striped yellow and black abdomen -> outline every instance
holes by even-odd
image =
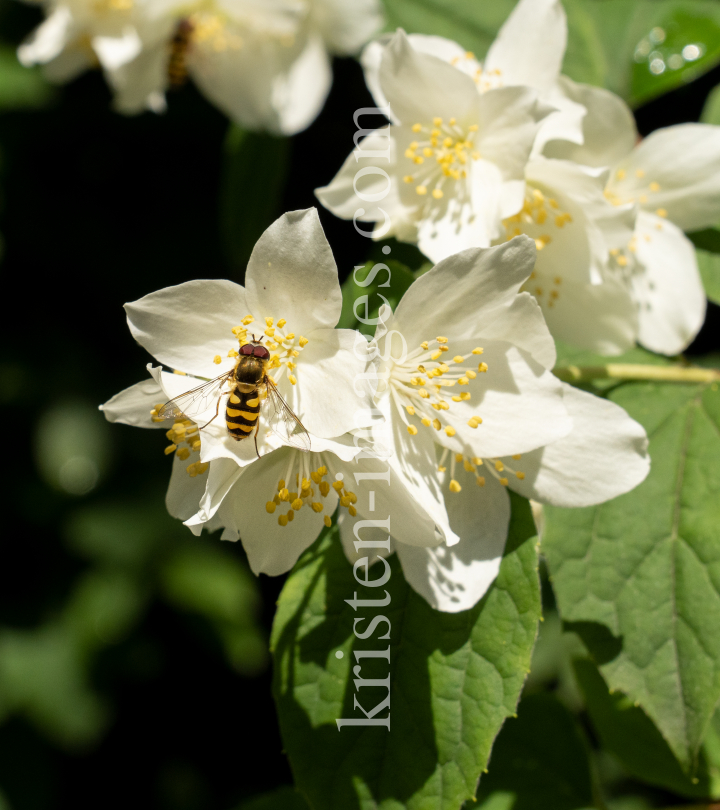
[[[238,440],[245,438],[252,434],[256,428],[260,411],[260,397],[257,390],[247,393],[242,393],[237,388],[230,394],[226,408],[226,421],[227,429],[234,438]]]

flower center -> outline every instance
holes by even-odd
[[[183,461],[187,460],[192,454],[197,458],[187,466],[186,471],[193,478],[206,472],[210,465],[200,461],[201,440],[197,424],[188,419],[176,420],[170,429],[166,432],[166,436],[170,443],[165,449],[165,455],[176,453],[176,457]],[[151,412],[153,422],[164,421],[164,419],[157,416],[158,411],[163,408],[163,403],[158,403]]]
[[[649,195],[659,192],[661,188],[660,184],[656,181],[652,181],[635,196],[624,195],[614,190],[616,188],[615,183],[621,183],[627,178],[627,173],[625,169],[620,169],[615,172],[615,176],[610,181],[604,192],[606,199],[615,206],[619,206],[635,202],[645,205],[649,203]],[[646,174],[645,170],[641,169],[637,169],[634,174],[636,178],[641,180],[645,178]],[[658,207],[655,211],[656,215],[663,218],[667,217],[667,210]]]
[[[296,361],[309,340],[302,336],[297,336],[285,328],[287,323],[285,319],[281,319],[275,322],[273,317],[265,317],[264,335],[267,339],[264,343],[271,353],[268,365],[269,370],[277,369],[277,372],[272,374],[273,381],[277,384],[286,372],[289,381],[293,386],[298,382],[294,373],[297,365]],[[237,339],[240,347],[249,343],[247,327],[255,321],[253,315],[247,315],[242,321],[240,325],[233,328],[232,332]],[[230,349],[226,356],[230,358],[236,358],[240,353],[235,349]],[[220,364],[223,358],[217,354],[213,359],[214,364]]]
[[[463,489],[456,477],[456,471],[461,464],[465,472],[474,475],[477,486],[484,487],[486,483],[486,476],[480,473],[486,472],[492,475],[502,486],[509,486],[508,473],[520,480],[525,478],[524,472],[512,468],[498,458],[483,459],[478,457],[469,457],[459,453],[453,453],[450,459],[450,465],[448,489],[455,494]],[[438,464],[438,473],[447,481],[447,468],[446,463],[451,451],[445,448]],[[521,454],[512,455],[513,460],[521,460]]]
[[[419,348],[409,353],[404,363],[394,365],[390,379],[390,392],[402,420],[406,424],[409,435],[417,435],[418,431],[416,424],[410,422],[405,414],[418,419],[422,425],[440,431],[443,427],[440,416],[451,408],[451,402],[468,401],[471,397],[470,391],[462,391],[450,397],[450,403],[443,396],[443,388],[468,385],[478,374],[475,370],[463,365],[470,356],[483,354],[483,348],[476,348],[468,355],[456,355],[450,358],[447,337],[439,336],[435,340],[423,342]],[[479,416],[472,416],[467,423],[471,428],[476,428],[483,422]],[[443,431],[450,437],[456,434],[455,428],[447,424]],[[487,364],[480,361],[477,370],[482,373],[488,370]]]
[[[419,140],[410,142],[404,156],[413,163],[414,171],[403,178],[405,183],[414,184],[417,195],[423,197],[428,196],[425,206],[431,205],[431,199],[440,200],[445,194],[444,186],[449,183],[456,183],[455,193],[461,195],[468,194],[467,183],[457,184],[457,181],[466,180],[468,176],[467,167],[469,160],[475,161],[480,159],[481,155],[475,148],[474,141],[478,126],[474,124],[464,129],[459,126],[455,118],[451,118],[447,123],[437,116],[430,125],[419,123],[413,124],[412,131],[418,135]]]
[[[327,466],[322,463],[322,454],[301,453],[291,450],[285,474],[277,483],[277,489],[272,499],[266,502],[266,512],[273,515],[278,508],[282,511],[278,516],[278,524],[284,527],[293,521],[296,512],[306,506],[316,513],[325,511],[327,497],[334,493],[343,508],[347,508],[350,515],[354,517],[357,513],[354,505],[357,501],[357,495],[345,487],[342,473],[336,474],[336,481],[332,483],[325,479],[328,474]],[[324,516],[324,525],[331,527],[331,515],[335,508],[335,497],[331,499],[332,508]]]

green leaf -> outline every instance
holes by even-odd
[[[609,396],[645,426],[650,438],[652,467],[648,478],[632,492],[597,507],[569,510],[546,507],[543,544],[561,617],[574,626],[595,659],[611,689],[622,691],[639,704],[656,724],[685,771],[691,773],[703,737],[720,694],[720,547],[717,530],[720,523],[720,396],[717,383],[709,386],[641,383],[618,386]]]
[[[513,810],[576,810],[593,806],[591,775],[585,741],[571,713],[551,694],[525,696],[519,705],[517,718],[508,720],[498,737],[494,747],[487,775],[483,777],[477,797],[479,804],[466,804],[466,809],[490,810],[500,803],[500,797],[513,800],[505,805]]]
[[[396,557],[391,557],[391,578],[381,589],[358,586],[334,528],[302,557],[290,576],[279,599],[272,640],[275,664],[274,685],[282,735],[298,788],[308,797],[314,810],[426,809],[455,810],[474,794],[479,776],[487,762],[492,743],[506,717],[513,714],[528,670],[541,609],[535,531],[528,503],[515,495],[508,544],[497,580],[475,608],[455,615],[436,612],[406,584]],[[389,695],[386,686],[354,688],[352,670],[359,652],[389,650],[390,658],[360,659],[362,678],[390,679],[390,731],[385,726],[337,728],[336,719],[364,717],[352,702],[354,696],[369,713]],[[354,619],[359,618],[357,633],[369,631],[369,620],[383,614],[391,621],[390,640],[377,638],[388,631],[383,621],[369,640],[354,637]],[[382,598],[386,588],[392,600],[387,607],[352,607],[344,600]],[[382,572],[373,567],[370,576],[375,579]],[[384,709],[376,717],[388,716]]]
[[[716,125],[720,125],[720,84],[711,91],[706,100],[700,119],[701,122]]]
[[[720,304],[720,255],[699,249],[696,249],[696,253],[698,264],[707,298],[717,304]]]
[[[383,259],[377,262],[370,261],[355,268],[342,285],[343,304],[341,317],[338,324],[338,328],[354,328],[366,335],[371,336],[375,334],[377,317],[384,298],[394,311],[402,297],[415,279],[415,275],[404,265],[396,261]]]
[[[241,803],[237,810],[309,810],[309,806],[303,797],[293,787],[283,787],[269,793],[258,796]]]
[[[714,228],[710,228],[694,232],[687,234],[688,238],[692,241],[696,248],[714,253],[720,253],[720,229]]]
[[[229,263],[240,281],[244,278],[245,268],[253,248],[260,236],[281,214],[281,205],[289,161],[289,140],[262,133],[249,132],[231,124],[225,142],[225,159],[221,197],[220,225]]]
[[[576,676],[585,698],[586,708],[603,748],[615,754],[629,773],[643,781],[663,787],[684,796],[701,798],[713,796],[717,785],[711,784],[704,758],[700,762],[697,776],[692,780],[683,771],[660,733],[642,709],[636,706],[625,696],[618,692],[610,694],[604,680],[592,662],[580,659],[574,662]]]
[[[604,86],[619,94],[634,107],[690,81],[713,67],[720,61],[720,9],[714,0],[563,0],[568,19],[569,39],[562,71],[577,81]],[[515,5],[514,0],[498,0],[492,3],[458,3],[453,0],[384,0],[387,14],[387,30],[393,30],[400,26],[409,32],[440,35],[455,40],[482,59],[497,32]],[[698,51],[684,50],[687,46],[696,46]]]
[[[14,49],[6,45],[0,45],[0,111],[27,108],[38,108],[46,105],[52,97],[54,91],[37,68],[26,68],[19,63]]]

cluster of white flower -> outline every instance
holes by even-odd
[[[331,55],[355,54],[382,25],[379,0],[188,0],[44,0],[47,18],[17,53],[24,65],[43,64],[50,79],[65,83],[89,67],[101,67],[115,93],[115,108],[130,115],[148,109],[158,112],[165,110],[165,91],[189,75],[205,96],[242,127],[289,135],[306,128],[319,114],[332,82]]]
[[[683,232],[715,225],[720,219],[720,127],[689,123],[659,130],[639,143],[632,113],[620,98],[601,88],[578,84],[559,74],[568,33],[560,0],[520,0],[482,63],[455,43],[439,37],[397,34],[369,44],[362,57],[368,85],[379,107],[389,107],[390,125],[363,140],[328,187],[316,190],[319,200],[339,217],[374,222],[378,211],[360,213],[363,202],[387,182],[383,175],[368,175],[352,185],[359,168],[391,143],[386,169],[391,184],[375,234],[415,243],[434,263],[468,247],[496,245],[523,233],[534,239],[539,256],[526,288],[538,301],[554,337],[603,354],[620,354],[638,341],[651,350],[670,355],[680,353],[694,338],[703,322],[706,303],[693,247]]]
[[[149,366],[151,377],[114,397],[102,407],[108,419],[133,425],[166,429],[174,464],[167,500],[168,510],[196,532],[223,528],[223,539],[241,539],[255,573],[280,574],[290,569],[339,507],[344,546],[352,559],[353,521],[391,514],[391,537],[409,583],[438,609],[458,612],[475,604],[496,576],[507,536],[510,511],[507,487],[544,503],[576,507],[597,503],[632,489],[648,472],[645,431],[616,405],[563,384],[551,374],[556,350],[534,297],[522,290],[534,268],[536,249],[533,240],[523,235],[497,247],[467,249],[442,261],[415,281],[370,343],[353,330],[335,329],[343,306],[336,266],[315,209],[284,214],[259,240],[248,265],[245,288],[228,281],[194,281],[151,294],[126,306],[131,334],[171,372]],[[234,439],[219,413],[220,399],[230,415],[233,386],[212,388],[190,420],[181,412],[169,428],[161,410],[164,404],[231,372],[253,339],[267,347],[270,380],[307,429],[310,449],[302,450],[261,415],[257,423],[259,457],[253,441]],[[370,377],[383,382],[378,386],[357,385]]]
[[[368,86],[391,123],[365,137],[329,186],[316,190],[321,203],[342,218],[374,222],[378,215],[361,211],[363,199],[384,199],[375,233],[415,243],[436,265],[415,280],[393,313],[386,309],[373,341],[336,326],[343,308],[337,268],[314,209],[286,214],[263,234],[249,261],[245,288],[227,281],[196,281],[159,291],[126,306],[133,336],[167,369],[149,366],[150,377],[102,406],[110,421],[166,429],[174,464],[166,504],[192,531],[223,529],[223,539],[241,539],[255,573],[287,572],[337,512],[343,546],[352,561],[358,520],[368,529],[378,514],[393,514],[389,533],[409,584],[439,610],[461,611],[477,603],[497,574],[511,519],[508,488],[541,503],[577,507],[600,503],[634,488],[649,472],[646,431],[613,403],[568,386],[554,377],[555,337],[606,354],[618,354],[637,342],[669,355],[684,350],[703,322],[705,302],[693,248],[681,229],[699,229],[720,220],[720,128],[692,123],[659,131],[638,144],[632,113],[607,90],[576,84],[560,74],[567,24],[559,0],[521,0],[482,63],[450,40],[398,32],[371,43],[361,55]],[[111,77],[125,110],[158,103],[168,77],[168,37],[192,36],[187,66],[208,95],[242,122],[291,133],[310,122],[328,89],[326,42],[339,51],[357,48],[377,24],[377,5],[369,0],[348,5],[337,0],[236,0],[173,11],[154,0],[112,0],[102,14],[61,3],[23,52],[27,61],[50,61],[67,74],[78,68],[86,41]],[[263,358],[264,385],[238,385],[242,355]],[[283,434],[264,405],[284,400],[300,422]],[[384,171],[363,173],[363,161],[375,161],[385,155]],[[156,21],[146,31],[138,21],[141,13]]]

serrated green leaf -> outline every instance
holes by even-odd
[[[354,328],[366,335],[373,336],[376,330],[376,320],[381,306],[387,301],[394,311],[401,298],[415,279],[415,275],[404,265],[397,261],[383,259],[377,262],[369,261],[364,265],[358,267],[348,277],[342,285],[343,306],[341,316],[338,324],[338,328]]]
[[[506,717],[514,712],[529,666],[541,608],[535,531],[527,501],[513,495],[513,512],[507,549],[496,581],[475,609],[447,615],[433,610],[405,582],[396,557],[391,558],[391,578],[381,589],[359,587],[333,529],[301,558],[288,580],[279,599],[272,640],[275,664],[274,687],[282,735],[298,788],[307,795],[314,810],[360,809],[454,810],[474,795],[479,775],[486,764],[493,741]],[[390,660],[361,658],[363,678],[390,678],[390,732],[384,727],[336,727],[337,718],[363,718],[363,713],[352,704],[355,695],[369,713],[388,696],[385,686],[354,688],[351,670],[358,652],[390,650]],[[353,635],[353,619],[363,617],[357,632],[369,629],[368,619],[383,614],[391,621],[390,640],[378,640],[388,627],[382,622],[374,636],[365,641]],[[344,599],[382,597],[385,587],[392,598],[387,607],[353,609]]]
[[[625,98],[631,105],[636,106],[686,83],[710,69],[720,61],[720,9],[714,0],[563,0],[568,18],[569,38],[562,71],[577,81],[604,86]],[[480,57],[484,56],[500,27],[515,5],[514,0],[498,0],[492,3],[458,3],[453,0],[384,0],[387,16],[387,30],[403,27],[408,32],[440,35],[454,40]],[[684,58],[683,49],[689,45],[698,46],[698,54],[687,50]]]
[[[487,775],[482,778],[477,796],[478,804],[466,804],[465,809],[489,810],[499,803],[499,797],[513,797],[507,807],[513,810],[579,810],[593,805],[591,774],[585,742],[572,714],[551,694],[525,696],[519,705],[517,718],[508,720],[498,737],[494,747]]]
[[[696,254],[705,292],[708,299],[720,305],[720,255],[699,249],[696,249]]]
[[[287,172],[290,144],[287,138],[275,137],[268,134],[244,131],[235,125],[231,125],[225,140],[225,158],[221,199],[220,224],[228,260],[238,279],[242,281],[248,260],[255,244],[266,228],[270,226],[281,213],[281,205]]]
[[[642,709],[633,705],[625,695],[617,692],[610,694],[604,680],[592,662],[580,659],[574,662],[576,676],[585,698],[586,708],[604,749],[616,755],[630,774],[645,782],[663,787],[684,796],[705,798],[713,795],[713,786],[709,777],[704,757],[700,760],[697,777],[693,780],[684,773],[662,736]]]
[[[573,510],[546,507],[543,546],[562,618],[575,626],[613,691],[619,689],[640,705],[656,724],[685,771],[691,773],[703,737],[720,694],[720,544],[717,539],[720,522],[720,395],[717,384],[706,386],[641,383],[618,386],[609,396],[645,426],[650,438],[652,466],[648,479],[632,492],[597,507]]]

